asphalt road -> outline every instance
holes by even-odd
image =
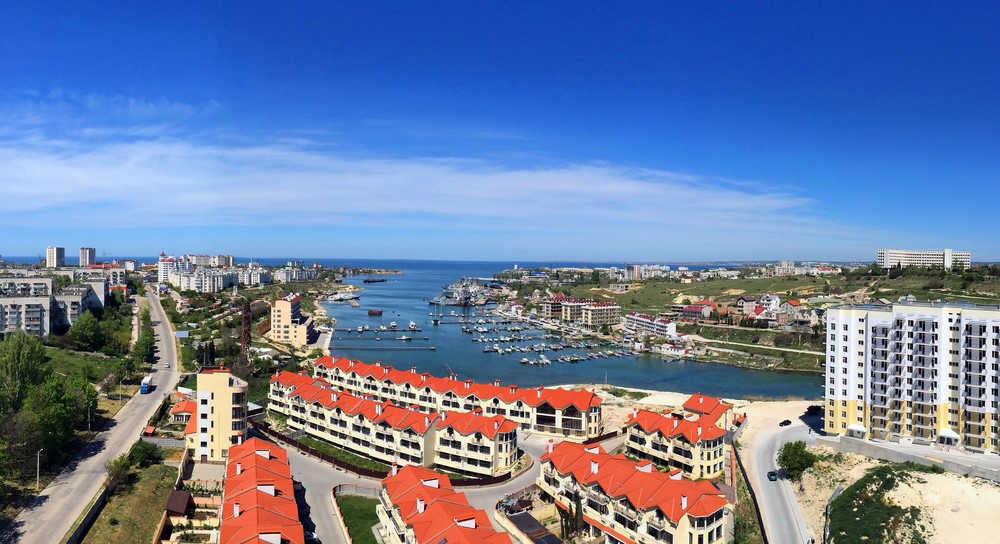
[[[178,381],[177,358],[173,334],[159,300],[147,293],[157,338],[157,357],[152,374],[155,391],[151,394],[137,395],[130,399],[104,431],[83,449],[74,461],[40,493],[31,506],[25,509],[0,535],[0,543],[47,544],[60,541],[97,493],[105,480],[106,475],[105,464],[129,449],[139,437],[141,432],[163,398],[162,393],[171,391]],[[170,363],[170,369],[164,369],[165,362]]]
[[[809,433],[809,427],[800,419],[789,413],[792,424],[786,427],[770,425],[757,431],[753,443],[749,448],[749,454],[746,464],[749,479],[757,497],[765,531],[770,542],[786,544],[805,543],[811,538],[817,538],[809,533],[789,480],[783,477],[774,482],[767,480],[766,472],[778,469],[776,460],[778,452],[784,443],[799,440],[811,445],[815,443],[814,437]]]
[[[334,486],[340,484],[353,484],[376,488],[381,486],[378,481],[365,479],[350,473],[339,470],[316,459],[303,454],[292,448],[286,448],[288,455],[292,477],[301,483],[305,489],[305,499],[310,508],[310,514],[302,519],[305,530],[314,532],[322,544],[347,544],[347,539],[334,515],[331,494]]]

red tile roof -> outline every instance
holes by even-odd
[[[508,433],[517,430],[517,423],[500,415],[490,417],[484,416],[477,412],[445,411],[440,414],[440,418],[437,423],[437,429],[451,428],[460,433],[467,436],[478,432],[489,439],[493,439],[500,433]]]
[[[170,413],[173,414],[192,414],[196,413],[197,407],[197,403],[194,401],[187,400],[175,403],[171,408]]]
[[[285,450],[275,445],[256,438],[252,438],[241,444],[230,448],[224,487],[224,499],[219,539],[219,544],[239,544],[264,542],[262,535],[280,535],[281,542],[291,544],[303,544],[305,539],[302,525],[298,518],[298,509],[295,501],[293,484]]]
[[[476,509],[469,504],[464,494],[455,492],[448,477],[421,466],[410,465],[398,469],[397,473],[382,480],[382,485],[391,503],[399,508],[399,513],[405,524],[413,529],[417,544],[436,544],[442,542],[450,544],[512,544],[509,535],[494,530],[486,512]]]
[[[668,438],[683,436],[689,443],[693,444],[699,441],[716,439],[724,435],[725,431],[717,426],[712,422],[691,420],[685,419],[682,415],[668,412],[660,413],[647,410],[638,410],[629,415],[626,425],[636,425],[648,433],[658,432]]]
[[[685,514],[703,517],[715,513],[728,504],[721,491],[712,483],[704,480],[692,481],[681,478],[679,469],[674,469],[668,473],[662,473],[652,468],[649,461],[638,463],[628,459],[622,454],[611,456],[598,446],[588,446],[563,440],[540,458],[545,462],[551,462],[556,471],[563,475],[572,474],[576,481],[585,486],[596,485],[603,494],[615,499],[625,499],[637,510],[658,509],[674,523],[678,523]]]
[[[713,424],[720,419],[725,412],[732,409],[734,405],[724,402],[722,399],[705,395],[700,394],[693,394],[682,406],[685,411],[700,415],[699,420],[704,422]]]

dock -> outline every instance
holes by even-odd
[[[336,351],[359,350],[392,351],[432,351],[436,350],[436,346],[383,346],[379,345],[377,346],[337,346]]]
[[[355,299],[351,299],[347,301],[349,305],[355,308],[359,308],[360,307],[360,303]]]

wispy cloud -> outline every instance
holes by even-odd
[[[348,232],[371,228],[419,231],[437,239],[465,239],[471,233],[486,243],[560,246],[553,255],[587,257],[587,252],[624,258],[667,258],[677,254],[728,257],[802,255],[817,239],[843,246],[867,239],[863,230],[813,218],[811,199],[758,182],[742,183],[707,176],[603,163],[565,164],[540,168],[511,167],[493,161],[435,157],[345,156],[300,134],[279,135],[269,141],[252,143],[188,137],[162,127],[173,126],[176,118],[197,114],[196,109],[177,104],[70,95],[72,104],[121,112],[123,121],[54,134],[43,118],[52,112],[22,118],[0,137],[0,222],[5,228],[64,227],[113,228],[120,225],[162,227],[191,225],[281,227],[304,224]],[[150,116],[149,123],[136,122],[135,117]]]

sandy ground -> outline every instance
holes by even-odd
[[[722,294],[725,295],[741,295],[745,293],[745,290],[741,289],[725,289]]]
[[[921,524],[925,527],[923,535],[929,544],[961,544],[969,542],[984,542],[983,537],[998,527],[994,516],[1000,504],[1000,484],[976,478],[968,478],[951,473],[937,474],[915,473],[909,481],[901,483],[888,494],[889,499],[903,507],[917,506],[921,511]],[[879,465],[882,461],[852,454],[842,454],[840,462],[820,461],[803,476],[802,486],[793,486],[807,523],[813,534],[822,534],[824,507],[837,485],[846,487],[861,478],[867,470]],[[833,456],[835,452],[826,447],[809,448],[817,454]]]

